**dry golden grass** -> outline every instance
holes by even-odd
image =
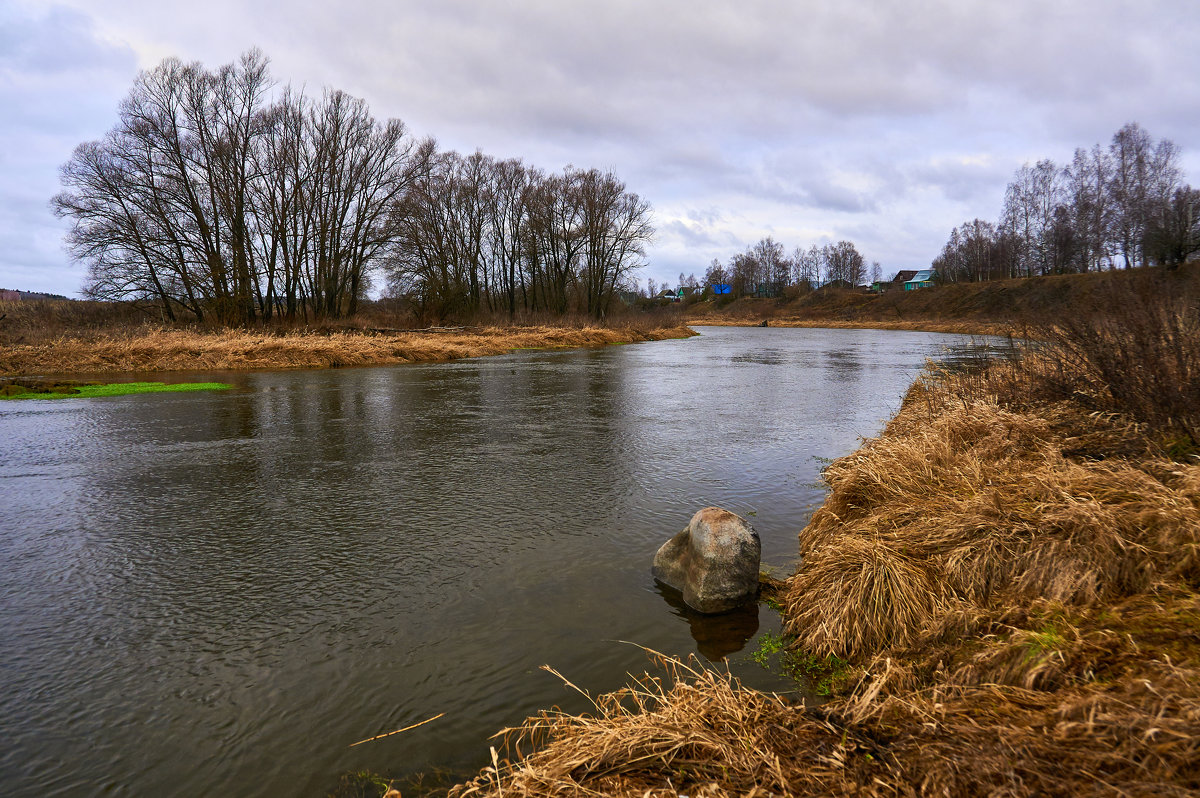
[[[1074,449],[1074,436],[1066,436],[1045,418],[1005,410],[990,400],[945,397],[934,405],[919,389],[881,438],[867,442],[857,453],[834,463],[824,472],[832,491],[800,536],[803,562],[788,588],[788,627],[805,650],[851,658],[910,642],[947,614],[1042,599],[1083,605],[1115,600],[1148,589],[1170,571],[1180,555],[1200,543],[1200,467],[1161,460],[1073,460],[1063,454]],[[1121,422],[1099,417],[1088,421],[1098,426],[1120,426]]]
[[[659,328],[632,325],[607,327],[483,327],[458,331],[375,334],[363,332],[303,333],[276,334],[235,330],[210,332],[178,329],[144,328],[128,333],[63,336],[43,344],[13,345],[0,348],[0,375],[95,373],[140,371],[323,368],[440,361],[499,354],[522,348],[569,348],[685,337],[696,334],[684,326]]]
[[[842,738],[842,730],[836,723],[803,712],[779,697],[745,689],[732,676],[676,660],[661,659],[662,675],[645,675],[622,690],[597,698],[594,713],[577,716],[547,711],[516,729],[505,730],[500,752],[493,749],[493,764],[474,781],[454,788],[449,793],[457,798],[478,795],[600,796],[753,795],[792,795],[798,763],[804,762],[810,787],[800,794],[825,795],[843,780],[849,751],[877,749],[872,743]]]
[[[575,715],[547,712],[505,732],[489,766],[474,780],[451,789],[451,796],[630,796],[963,796],[1196,795],[1200,780],[1200,668],[1143,656],[1139,665],[1108,681],[1081,681],[1051,691],[999,683],[957,684],[943,675],[933,687],[896,691],[893,661],[881,659],[849,695],[814,709],[745,688],[729,675],[665,660],[662,675],[641,677],[624,690],[598,697],[594,713]]]

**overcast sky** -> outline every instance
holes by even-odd
[[[848,239],[886,272],[929,265],[953,227],[972,218],[997,219],[1005,185],[1020,164],[1047,157],[1063,164],[1075,147],[1107,142],[1129,120],[1181,146],[1186,179],[1200,175],[1200,10],[1194,0],[941,2],[754,0],[587,0],[0,0],[0,287],[77,295],[85,271],[62,251],[63,224],[50,213],[47,200],[58,191],[58,170],[78,143],[99,138],[115,123],[117,106],[137,73],[171,55],[217,67],[254,45],[266,51],[279,84],[338,88],[366,99],[377,118],[398,117],[417,135],[435,137],[443,148],[520,158],[550,171],[575,166],[610,168],[653,205],[657,233],[643,277],[674,283],[680,272],[702,274],[713,257],[723,261],[767,234],[791,248]]]

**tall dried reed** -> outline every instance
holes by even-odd
[[[1200,466],[1153,460],[1147,462],[1072,460],[1062,454],[1072,443],[1043,418],[1005,410],[989,400],[965,400],[930,406],[911,401],[880,438],[825,469],[831,493],[799,536],[803,562],[788,586],[787,623],[802,647],[814,653],[856,658],[909,642],[935,626],[948,612],[1044,599],[1077,604],[1112,601],[1148,588],[1174,566],[1180,554],[1200,542]],[[1087,419],[1100,426],[1108,419]]]
[[[1200,296],[1169,293],[1170,284],[1144,282],[1126,286],[1105,283],[1095,294],[1094,305],[1084,311],[1031,326],[1032,336],[1045,344],[1031,347],[1024,365],[1039,380],[1044,390],[1087,403],[1094,409],[1116,412],[1187,437],[1194,445],[1200,445]]]

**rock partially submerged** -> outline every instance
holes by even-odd
[[[759,535],[746,520],[726,510],[708,506],[696,513],[686,528],[662,546],[655,555],[652,572],[657,579],[681,591],[685,603],[697,611],[710,614],[724,612],[740,606],[757,595],[761,548]]]

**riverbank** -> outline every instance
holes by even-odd
[[[64,335],[48,341],[29,344],[13,344],[0,348],[0,375],[12,376],[58,374],[201,370],[210,371],[349,367],[442,361],[501,354],[520,349],[554,349],[609,345],[687,337],[697,334],[685,326],[629,323],[621,326],[572,326],[486,327],[404,332],[345,331],[341,332],[270,332],[235,330],[210,331],[166,328],[142,328],[130,331]]]
[[[1134,296],[1117,306],[1109,298],[1039,337],[1044,343],[1021,358],[969,374],[929,374],[915,384],[882,434],[826,469],[830,495],[798,536],[803,562],[788,582],[782,611],[794,661],[830,686],[834,699],[816,708],[746,689],[726,675],[666,662],[663,672],[596,700],[596,711],[583,715],[544,714],[509,732],[492,765],[452,795],[673,795],[1191,795],[1200,789],[1200,411],[1200,323],[1186,297]]]
[[[821,319],[817,320],[771,316],[765,319],[751,318],[723,317],[715,314],[689,317],[689,323],[698,326],[727,326],[750,327],[764,326],[763,321],[770,327],[840,329],[872,329],[945,333],[976,336],[993,336],[1002,337],[1018,335],[1023,331],[1015,324],[963,321],[884,321],[861,320],[851,321],[831,319]]]

